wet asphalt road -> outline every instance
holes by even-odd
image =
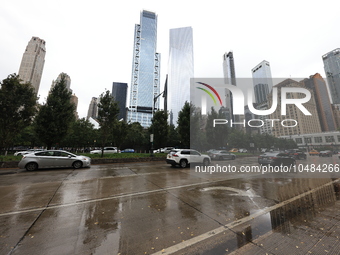
[[[214,173],[196,172],[194,167],[184,169],[171,167],[163,162],[152,163],[135,163],[100,165],[94,165],[90,168],[75,170],[71,169],[43,170],[32,172],[18,170],[13,174],[0,175],[0,254],[155,254],[227,254],[234,251],[251,241],[273,229],[282,225],[282,213],[277,212],[286,206],[286,200],[293,199],[290,203],[302,203],[295,197],[320,188],[324,195],[317,198],[327,202],[317,203],[330,207],[337,199],[334,186],[329,184],[339,176],[325,173],[319,176],[309,176],[307,172],[265,174],[261,173]],[[297,162],[309,167],[314,165],[340,164],[337,156],[329,158],[310,157],[306,160]],[[239,158],[234,161],[216,162],[221,165],[238,167],[256,165],[257,157]],[[304,207],[312,208],[316,202],[316,198],[308,194],[303,200]]]

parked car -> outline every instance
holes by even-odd
[[[104,147],[103,152],[104,154],[117,153],[118,153],[118,151],[117,147]],[[90,151],[90,154],[101,154],[102,152],[102,150],[100,149],[96,149],[98,150],[94,150]]]
[[[296,149],[292,149],[290,150],[286,150],[286,151],[288,154],[296,159],[306,159],[307,157],[307,156],[303,151]]]
[[[211,159],[214,160],[222,160],[229,159],[233,160],[236,159],[236,155],[232,153],[225,150],[217,150],[213,151],[210,155]]]
[[[26,155],[24,154],[33,153],[39,151],[43,151],[43,149],[29,149],[31,150],[21,151],[16,152],[15,151],[14,156]]]
[[[84,156],[80,156],[61,150],[47,150],[45,151],[36,152],[23,155],[23,156],[18,165],[19,169],[26,169],[27,171],[31,171],[36,170],[42,168],[55,168],[72,167],[76,169],[83,167],[90,167],[91,161],[89,157]]]
[[[191,149],[173,149],[167,156],[166,160],[167,164],[171,164],[173,166],[179,165],[180,167],[184,168],[190,165],[191,164],[202,164],[205,166],[209,165],[211,161],[211,158],[207,155],[202,154],[195,150]]]
[[[242,148],[238,150],[238,152],[245,153],[249,152],[246,150],[248,149]]]
[[[264,154],[263,154],[258,157],[258,163],[264,165],[281,166],[279,165],[288,166],[294,165],[297,163],[296,162],[295,158],[284,152],[268,152]]]
[[[134,153],[135,152],[134,149],[125,149],[120,152],[122,153]]]
[[[322,157],[332,157],[333,153],[333,152],[329,150],[324,150],[326,151],[320,151],[319,156]]]
[[[236,148],[232,148],[232,149],[228,151],[230,152],[238,152],[238,149]]]
[[[316,156],[314,155],[318,156],[319,154],[319,152],[318,151],[313,149],[314,150],[310,150],[309,155],[312,156]]]

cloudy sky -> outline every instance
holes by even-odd
[[[231,50],[234,54],[237,78],[251,78],[251,69],[263,60],[270,61],[272,76],[278,78],[287,77],[307,77],[318,72],[324,77],[322,55],[340,46],[340,36],[339,29],[340,19],[339,12],[340,2],[327,0],[321,1],[266,1],[262,0],[226,1],[185,1],[174,0],[170,1],[136,0],[131,1],[103,0],[92,1],[84,0],[2,0],[0,11],[0,80],[6,79],[9,74],[18,73],[22,56],[31,37],[36,36],[46,41],[46,55],[44,69],[39,91],[40,102],[45,102],[50,85],[62,71],[71,76],[71,89],[79,97],[78,112],[80,117],[86,117],[89,103],[92,97],[97,97],[107,89],[111,90],[112,82],[125,82],[130,85],[133,45],[134,25],[140,21],[140,13],[143,9],[156,12],[158,16],[158,35],[157,50],[161,55],[161,83],[163,87],[167,70],[169,29],[188,26],[193,28],[194,42],[195,77],[223,77],[222,66],[222,55]]]

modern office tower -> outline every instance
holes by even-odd
[[[112,95],[117,103],[118,103],[119,109],[119,113],[117,117],[119,121],[120,119],[126,120],[126,107],[127,89],[128,85],[127,83],[113,82],[112,89]]]
[[[272,81],[271,71],[269,62],[264,60],[252,69],[252,74],[254,87],[255,97],[255,101],[258,105],[259,104],[267,100],[267,96],[271,91],[273,86]]]
[[[193,44],[193,29],[190,27],[183,27],[181,28],[170,29],[169,53],[168,72],[168,83],[167,100],[168,104],[167,109],[172,115],[172,121],[170,120],[170,124],[177,126],[178,114],[183,107],[186,101],[190,103],[190,79],[194,77],[194,67]]]
[[[287,104],[286,109],[286,115],[281,115],[281,100],[278,100],[276,111],[270,115],[268,119],[275,119],[280,121],[273,121],[273,125],[272,132],[274,136],[278,137],[283,136],[287,136],[299,134],[304,134],[317,133],[321,132],[321,127],[319,119],[313,92],[309,89],[311,93],[311,99],[307,103],[303,103],[303,105],[312,115],[306,115],[295,105],[291,104]],[[281,95],[281,87],[301,87],[307,89],[302,83],[295,81],[291,79],[287,79],[274,86],[278,89],[278,95]],[[303,98],[306,96],[302,93],[287,93],[287,97],[291,99]],[[272,106],[272,97],[271,92],[268,98],[268,104]],[[281,125],[283,120],[284,125],[285,126]],[[284,127],[289,126],[291,127]]]
[[[57,79],[52,81],[52,83],[49,93],[50,93],[52,89],[53,89],[56,84],[56,83],[60,82],[61,78],[64,77],[65,83],[65,85],[68,90],[68,91],[72,93],[72,90],[70,88],[71,80],[69,75],[65,73],[60,73],[57,78]]]
[[[97,119],[98,115],[98,98],[94,97],[92,97],[89,107],[87,116],[87,120],[91,119],[89,118],[96,119]]]
[[[319,73],[314,74],[316,75],[311,75],[310,77],[303,80],[300,82],[308,88],[313,91],[314,96],[316,103],[321,128],[323,132],[330,131],[335,131],[337,127],[329,97],[327,86],[324,80]]]
[[[233,52],[229,52],[224,54],[223,57],[223,63],[224,83],[226,84],[235,85],[236,87],[236,79],[234,61]],[[226,101],[225,106],[229,112],[227,119],[231,119],[234,121],[238,122],[239,120],[239,116],[235,116],[234,117],[232,105],[233,107],[233,101],[232,94],[230,91],[226,89],[225,92],[225,97]]]
[[[79,117],[77,110],[78,104],[78,98],[74,93],[71,97],[71,101],[75,106],[74,115],[77,120]]]
[[[255,96],[255,100],[256,104],[257,104],[256,109],[260,110],[264,110],[269,109],[269,106],[267,101],[267,97],[270,92],[271,92],[273,85],[271,73],[270,66],[269,62],[264,60],[252,69],[252,73]],[[263,126],[260,129],[260,133],[263,134],[265,133],[272,134],[272,128],[270,124],[270,123],[265,121]],[[259,119],[263,120],[268,119],[268,116],[258,116]]]
[[[27,46],[23,56],[19,70],[19,77],[25,82],[30,82],[34,88],[37,95],[38,93],[40,84],[42,76],[45,59],[46,50],[45,47],[45,41],[37,37],[32,37]]]
[[[340,127],[340,105],[338,104],[332,104],[332,109],[334,117],[336,124],[337,127]],[[340,143],[340,140],[339,141]]]
[[[130,92],[130,99],[127,122],[139,122],[144,127],[148,127],[151,125],[151,121],[153,114],[153,109],[159,109],[159,100],[155,101],[154,98],[158,96],[160,92],[160,54],[156,52],[157,32],[157,16],[155,13],[143,10],[141,13],[140,24],[135,25],[133,58],[132,69],[132,76]]]
[[[338,48],[334,50],[322,56],[322,57],[324,64],[324,68],[330,92],[332,98],[333,104],[340,104],[340,48]]]

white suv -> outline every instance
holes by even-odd
[[[189,149],[173,149],[167,156],[166,162],[171,165],[174,166],[178,165],[183,168],[187,167],[190,163],[197,164],[202,164],[205,166],[209,165],[211,161],[210,157],[208,155],[204,155],[195,150]]]

